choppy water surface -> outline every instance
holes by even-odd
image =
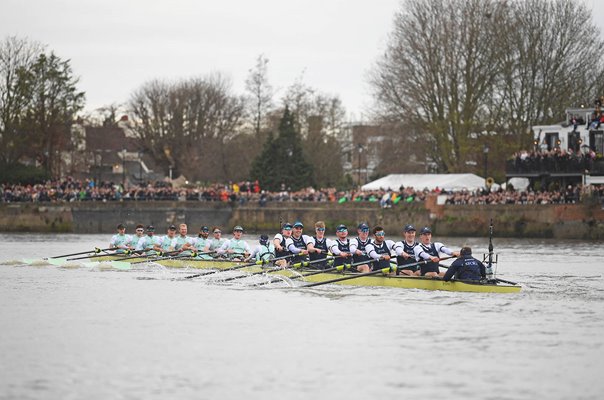
[[[133,271],[117,271],[94,267],[70,268],[23,265],[18,260],[63,254],[105,245],[109,237],[97,235],[1,235],[0,277],[0,398],[5,399],[274,399],[456,398],[473,399],[601,399],[604,385],[601,375],[604,368],[604,246],[600,243],[540,241],[495,239],[496,252],[500,254],[498,277],[523,284],[520,294],[451,293],[401,289],[324,286],[311,289],[253,288],[249,285],[264,278],[220,283],[216,276],[189,280],[175,280],[193,271],[168,270],[152,264]],[[486,250],[486,239],[443,239],[453,248],[469,242],[477,253]]]

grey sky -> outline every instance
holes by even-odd
[[[392,18],[401,0],[213,0],[2,0],[0,7],[0,37],[15,35],[45,43],[61,57],[70,59],[75,73],[81,77],[80,88],[87,92],[87,110],[114,103],[124,103],[135,89],[148,80],[156,78],[174,79],[203,75],[218,71],[230,76],[236,93],[243,93],[245,80],[258,55],[263,54],[269,58],[269,78],[274,88],[283,90],[301,76],[306,84],[326,93],[339,95],[353,120],[363,119],[363,107],[371,103],[366,77],[367,71],[383,51],[392,25]],[[594,18],[602,30],[604,26],[604,0],[586,0],[587,5],[594,8]]]

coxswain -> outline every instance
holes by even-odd
[[[312,239],[307,235],[303,235],[303,229],[304,227],[301,221],[296,221],[293,225],[292,235],[286,239],[286,249],[292,254],[296,254],[289,261],[293,264],[308,260],[306,256],[309,254],[307,247],[307,245]]]
[[[117,234],[113,235],[110,241],[109,247],[112,249],[115,249],[115,253],[120,253],[122,254],[129,250],[132,239],[131,236],[126,234],[126,228],[123,224],[119,224],[116,229],[117,229]]]
[[[376,270],[390,267],[390,259],[391,261],[394,245],[394,241],[385,238],[385,230],[380,226],[375,226],[372,231],[373,235],[372,242],[366,246],[367,255],[373,259],[373,263],[371,265],[371,269],[358,271],[361,272],[368,272],[371,270]]]
[[[176,233],[177,229],[174,225],[170,225],[167,230],[167,234],[160,238],[160,248],[163,253],[174,252],[176,248],[175,249],[176,243]]]
[[[369,237],[369,226],[365,223],[360,223],[357,228],[357,237],[351,240],[350,250],[353,255],[352,262],[356,264],[367,260],[367,264],[362,264],[355,266],[358,272],[366,271],[370,271],[370,266],[371,258],[367,255],[366,250],[366,246],[372,241]]]
[[[161,251],[160,244],[160,239],[154,235],[155,228],[151,225],[146,227],[146,235],[140,238],[138,242],[135,250],[143,253],[148,256],[156,254]]]
[[[351,263],[351,258],[352,254],[350,248],[350,241],[347,237],[348,233],[348,230],[346,226],[341,224],[336,227],[336,240],[328,240],[328,248],[331,253],[335,256],[333,267],[338,266],[345,264]]]
[[[250,256],[251,249],[248,243],[242,239],[244,228],[238,225],[233,228],[233,237],[230,239],[225,241],[223,245],[218,249],[217,248],[217,253],[235,261],[240,261]]]
[[[472,249],[468,246],[463,246],[460,251],[460,258],[456,259],[449,267],[443,277],[443,281],[450,281],[451,279],[467,281],[478,281],[482,279],[486,279],[486,269],[484,264],[480,261],[472,256]]]
[[[273,245],[275,249],[275,254],[276,258],[279,258],[287,256],[291,254],[287,249],[286,244],[286,239],[290,238],[292,234],[292,226],[290,222],[285,222],[281,228],[281,232],[276,234],[273,239]],[[285,259],[280,259],[275,262],[279,267],[285,267],[289,262]]]
[[[420,230],[420,242],[414,249],[414,254],[417,261],[429,261],[425,264],[422,264],[420,270],[421,276],[434,277],[442,277],[445,273],[440,272],[438,264],[440,260],[440,253],[443,253],[453,257],[459,256],[459,252],[450,249],[444,246],[444,244],[439,242],[431,243],[432,236],[432,232],[429,227],[425,227]]]
[[[194,248],[194,239],[188,236],[188,225],[182,222],[179,226],[179,234],[176,239],[175,246],[175,250],[180,252],[180,255],[184,257],[190,256],[191,252]]]
[[[273,243],[269,244],[269,240],[268,235],[262,234],[259,238],[259,243],[253,250],[250,255],[249,259],[258,261],[267,262],[274,257],[274,248],[272,244]]]
[[[314,261],[326,258],[328,253],[327,239],[325,236],[325,229],[326,229],[324,221],[317,221],[315,224],[315,235],[311,237],[311,239],[306,247],[309,253],[310,262],[311,260],[313,268],[322,269],[326,269],[328,265],[327,260],[320,262],[314,262]]]
[[[416,240],[416,228],[412,225],[409,224],[404,226],[403,231],[403,235],[404,239],[395,243],[394,250],[397,255],[397,276],[400,272],[405,275],[413,275],[420,276],[420,269],[418,265],[406,267],[405,265],[414,264],[418,261],[415,258],[414,249],[418,244]]]

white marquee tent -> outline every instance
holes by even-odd
[[[362,190],[377,190],[381,189],[388,190],[399,190],[400,186],[408,187],[412,187],[417,190],[422,190],[425,188],[432,190],[437,187],[449,191],[457,191],[465,189],[472,191],[484,187],[485,183],[485,179],[474,174],[392,174],[366,184],[362,186]]]

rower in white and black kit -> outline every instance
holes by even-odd
[[[390,260],[394,251],[394,241],[385,238],[385,234],[384,229],[380,226],[375,226],[372,231],[374,236],[371,243],[366,246],[367,255],[374,260],[371,266],[371,270],[376,270],[390,267]],[[361,271],[365,273],[370,271]]]
[[[416,264],[417,260],[416,261],[414,250],[418,243],[415,238],[416,236],[416,230],[413,225],[407,224],[403,230],[404,239],[395,243],[394,249],[397,255],[397,275],[401,273],[405,275],[420,275],[420,268],[417,264],[406,268],[406,265],[412,264]]]
[[[299,263],[303,261],[307,261],[309,252],[307,248],[308,243],[312,242],[312,237],[303,234],[303,229],[304,227],[301,221],[296,221],[293,225],[292,235],[286,239],[285,244],[286,249],[292,254],[296,254],[290,260],[291,264]]]
[[[429,227],[425,227],[420,230],[420,242],[414,249],[415,258],[419,261],[430,261],[427,263],[422,265],[420,270],[421,276],[434,277],[442,277],[445,273],[440,272],[438,264],[440,260],[440,253],[443,253],[453,257],[459,257],[459,251],[453,251],[439,242],[432,243],[431,240],[432,236],[432,232]]]
[[[350,241],[347,237],[348,233],[347,226],[341,224],[336,227],[336,232],[337,240],[328,240],[327,244],[330,252],[335,256],[338,256],[334,260],[334,267],[342,265],[351,263],[352,255],[350,249]]]
[[[366,249],[367,245],[371,243],[371,238],[369,238],[369,226],[365,223],[360,223],[357,228],[357,232],[358,236],[352,239],[350,245],[350,250],[352,254],[352,262],[356,264],[367,260],[367,264],[356,265],[357,272],[368,272],[370,269],[370,264],[372,260],[367,254],[367,250]]]
[[[309,257],[311,262],[313,262],[312,267],[318,269],[325,269],[329,266],[327,260],[320,262],[316,260],[326,259],[328,252],[328,240],[325,236],[325,223],[322,221],[317,221],[315,224],[315,235],[311,237],[311,241],[308,243],[307,248],[309,252]]]

